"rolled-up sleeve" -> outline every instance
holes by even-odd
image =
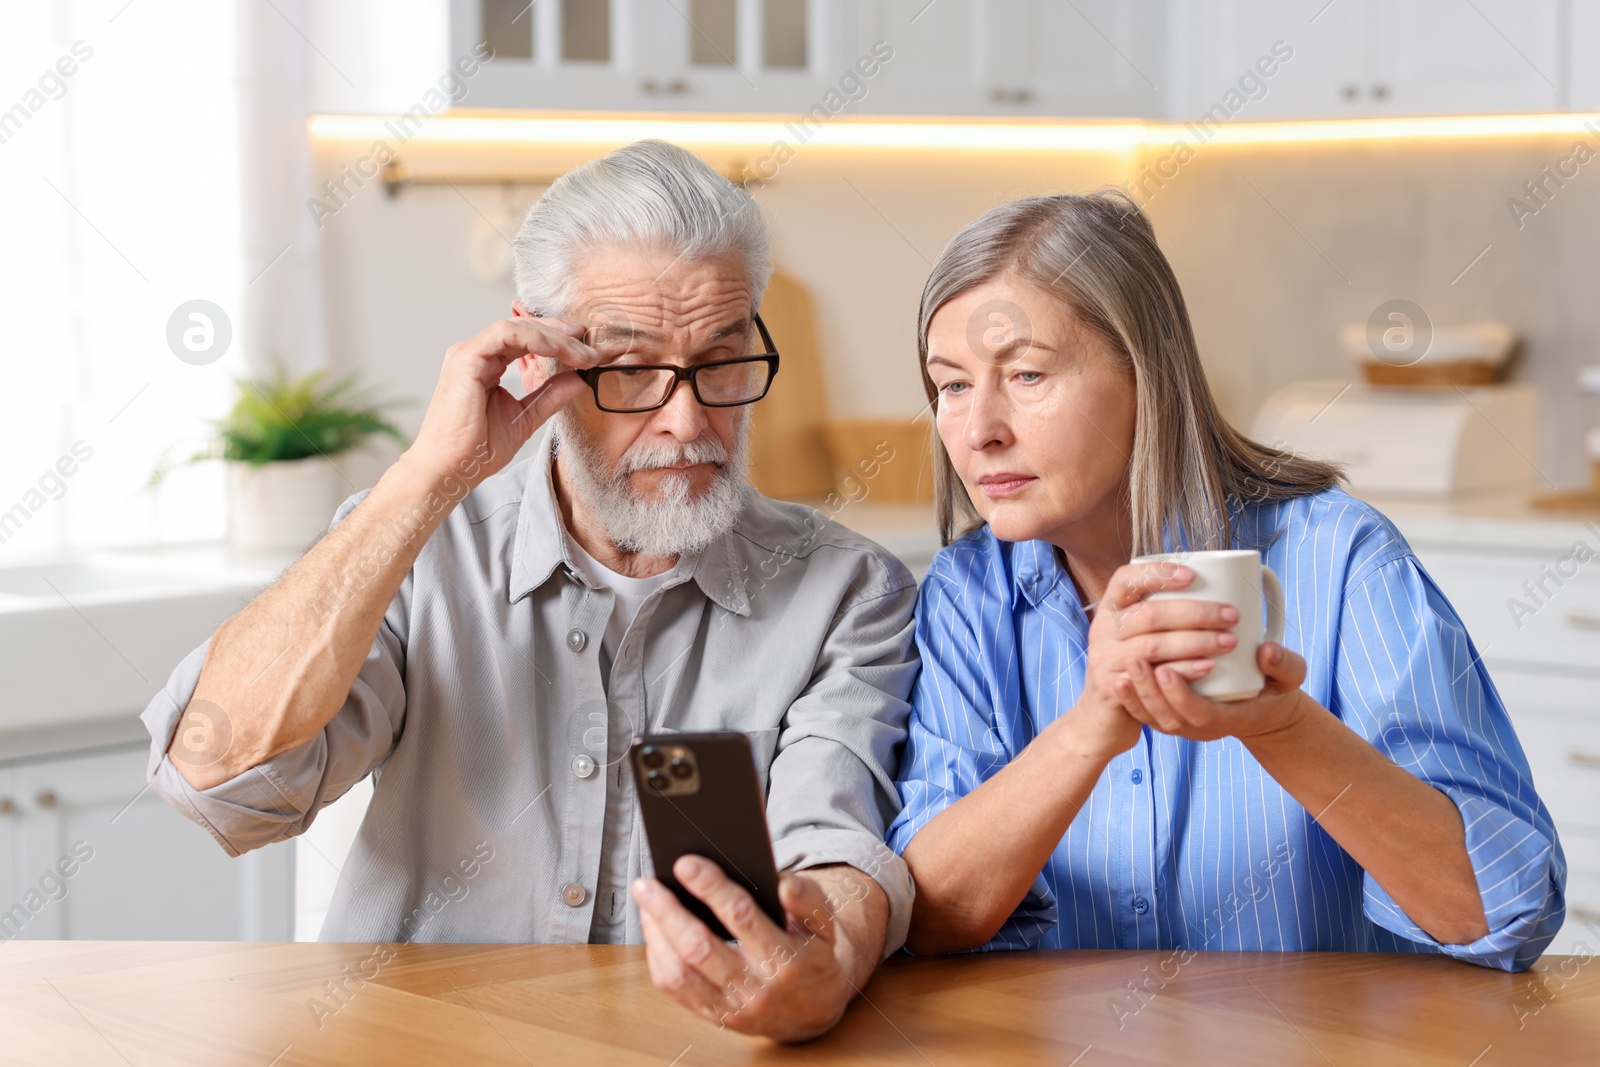
[[[1456,958],[1513,972],[1529,967],[1554,937],[1564,918],[1565,861],[1550,814],[1535,791],[1529,767],[1497,691],[1454,610],[1413,556],[1387,561],[1353,583],[1343,606],[1333,710],[1399,765],[1447,795],[1458,807],[1490,932],[1471,944],[1440,944],[1414,922],[1369,874],[1364,876],[1364,911],[1369,919],[1393,933]]]
[[[848,864],[872,876],[888,896],[889,916],[884,955],[897,951],[904,943],[913,901],[912,879],[901,857],[884,845],[884,831],[899,807],[893,778],[909,712],[908,696],[918,668],[911,629],[917,590],[905,568],[897,566],[890,589],[875,588],[849,598],[839,609],[819,653],[811,684],[787,708],[770,772],[767,811],[778,868],[801,869],[831,864]]]
[[[940,557],[924,582],[917,611],[916,640],[921,662],[898,789],[902,807],[888,834],[888,845],[902,855],[917,832],[1004,767],[1013,758],[996,717],[994,686],[1002,673],[982,662],[981,638],[962,610],[955,576],[944,571],[945,557]],[[1041,872],[1014,913],[983,949],[1022,949],[1036,947],[1047,927],[1056,921],[1056,900]]]
[[[208,831],[231,857],[303,833],[321,809],[334,801],[383,762],[399,738],[405,716],[403,597],[397,597],[385,616],[343,706],[316,736],[205,790],[195,788],[174,765],[168,751],[178,728],[204,731],[220,759],[232,735],[228,709],[189,708],[210,646],[211,638],[184,658],[140,716],[152,740],[146,774],[153,790],[176,809]],[[365,495],[364,491],[342,504],[331,525],[336,525]]]

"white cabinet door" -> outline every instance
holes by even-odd
[[[1173,119],[1188,120],[1213,108],[1275,42],[1282,41],[1294,53],[1266,83],[1259,99],[1250,99],[1237,117],[1339,117],[1500,112],[1546,112],[1562,105],[1562,0],[1258,0],[1203,0],[1174,4],[1171,21],[1174,91],[1169,97]]]
[[[864,0],[848,5],[842,17],[843,52],[850,61],[872,52],[879,41],[893,56],[871,80],[867,96],[859,106],[861,112],[877,114],[975,114],[993,110],[989,86],[983,83],[984,56],[983,7],[977,0]]]
[[[1562,106],[1561,76],[1561,0],[1390,0],[1378,3],[1380,19],[1373,43],[1377,55],[1378,87],[1387,90],[1383,108],[1401,114],[1548,112]]]
[[[989,111],[1053,116],[1132,117],[1160,115],[1162,108],[1162,85],[1166,80],[1166,37],[1159,0],[1077,0],[1069,5],[1050,0],[988,0],[984,20],[984,68],[979,78],[989,89]]]
[[[840,12],[849,0],[545,0],[529,8],[524,0],[451,0],[451,54],[469,54],[481,41],[493,48],[495,56],[473,80],[469,106],[537,110],[638,110],[796,114],[807,111],[841,75],[845,61],[839,54]]]
[[[0,766],[0,941],[8,940],[17,935],[30,918],[25,905],[21,914],[12,911],[21,901],[20,883],[15,875],[16,865],[14,852],[19,846],[19,840],[14,828],[18,811],[14,792],[13,775],[11,768]]]
[[[1578,111],[1600,111],[1600,0],[1569,0],[1570,12],[1567,39],[1563,44],[1565,49],[1564,66],[1567,95],[1564,105]]]
[[[1580,938],[1592,949],[1600,940],[1600,830],[1600,675],[1565,676],[1546,671],[1501,667],[1491,672],[1530,764],[1536,790],[1552,813],[1568,864],[1567,900],[1568,918],[1550,952],[1560,954],[1576,952]]]
[[[281,843],[232,859],[203,831],[146,788],[144,769],[148,748],[138,744],[90,754],[16,764],[11,771],[19,813],[13,821],[23,843],[16,880],[22,887],[43,887],[48,904],[32,916],[22,936],[29,938],[190,940],[290,940],[292,936],[293,846]]]
[[[1354,117],[1380,110],[1368,89],[1376,78],[1375,59],[1366,46],[1376,30],[1376,12],[1363,0],[1218,0],[1174,1],[1170,10],[1168,118],[1190,123],[1205,117],[1209,126],[1271,118],[1319,116]]]

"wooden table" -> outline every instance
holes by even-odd
[[[889,961],[835,1031],[814,1043],[790,1048],[722,1031],[684,1012],[653,989],[637,947],[76,942],[0,943],[0,1061],[33,1064],[185,1064],[289,1067],[294,1064],[622,1064],[654,1067],[756,1063],[815,1064],[1143,1064],[1556,1065],[1600,1063],[1600,967],[1572,956],[1547,958],[1525,975],[1507,975],[1436,957],[1348,954],[1200,953],[1187,961],[1164,952],[1039,952]]]

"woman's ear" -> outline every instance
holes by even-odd
[[[512,306],[513,317],[533,317],[524,307],[520,300],[514,300]]]

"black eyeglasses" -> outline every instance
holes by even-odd
[[[758,314],[752,317],[766,350],[763,354],[709,362],[689,367],[668,364],[589,367],[575,372],[590,386],[599,410],[618,413],[635,413],[655,410],[667,404],[680,382],[688,381],[697,401],[705,407],[728,407],[745,405],[762,399],[767,393],[779,367],[779,357],[768,331]]]

